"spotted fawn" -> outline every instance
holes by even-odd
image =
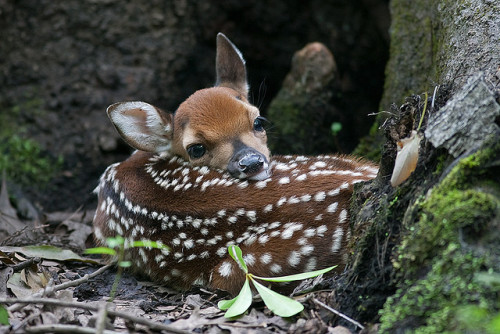
[[[226,290],[233,294],[238,292],[245,279],[244,273],[226,252],[229,245],[239,245],[250,272],[260,276],[281,276],[325,268],[337,264],[340,271],[345,264],[346,248],[350,235],[348,207],[354,184],[374,178],[378,172],[375,165],[350,156],[326,155],[312,157],[300,156],[270,156],[265,129],[258,109],[249,103],[245,63],[240,51],[220,32],[217,37],[216,87],[195,91],[172,115],[144,102],[124,102],[111,105],[107,110],[108,116],[124,140],[138,150],[126,160],[109,166],[102,176],[97,189],[98,205],[94,221],[94,235],[98,244],[104,245],[107,238],[121,235],[128,244],[137,240],[157,241],[167,248],[129,248],[129,256],[136,270],[148,275],[152,280],[183,289],[195,284],[209,288]]]

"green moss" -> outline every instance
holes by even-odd
[[[15,135],[8,138],[0,139],[0,171],[5,171],[8,178],[24,186],[33,186],[33,184],[40,186],[47,184],[54,175],[62,166],[62,157],[54,158],[46,155],[38,144],[32,140]]]
[[[43,100],[30,93],[21,101],[9,107],[3,106],[4,112],[0,112],[0,142],[0,172],[5,170],[7,178],[23,186],[44,186],[62,166],[62,157],[53,157],[48,155],[39,144],[29,137],[29,132],[26,121],[21,121],[22,119],[40,117],[47,111],[43,107]]]
[[[394,254],[393,262],[400,283],[397,292],[387,300],[381,312],[381,332],[392,332],[396,330],[420,333],[462,332],[468,330],[470,323],[463,321],[464,310],[473,308],[488,310],[484,321],[475,327],[473,332],[488,332],[492,327],[500,309],[500,285],[484,284],[477,278],[477,274],[482,271],[496,272],[500,270],[498,255],[498,248],[500,209],[500,185],[494,181],[498,171],[490,168],[500,152],[500,142],[460,161],[450,172],[439,185],[432,189],[423,200],[415,204],[419,210],[417,223],[405,223],[402,239]]]

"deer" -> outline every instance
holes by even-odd
[[[263,277],[289,275],[338,265],[336,272],[342,272],[347,260],[347,248],[351,234],[349,226],[349,203],[355,184],[376,178],[378,168],[376,164],[348,155],[330,155],[310,156],[296,155],[272,156],[268,147],[264,118],[257,107],[250,103],[245,61],[239,49],[223,34],[219,33],[216,40],[216,81],[214,86],[196,91],[183,102],[174,113],[167,113],[145,102],[131,101],[112,104],[107,109],[108,116],[121,137],[136,150],[124,161],[110,165],[103,174],[95,191],[99,197],[93,224],[94,239],[98,245],[105,245],[107,238],[119,235],[129,244],[139,240],[154,241],[166,247],[132,247],[127,252],[136,271],[159,283],[184,290],[196,285],[213,290],[220,289],[236,295],[244,282],[245,274],[231,258],[226,248],[236,244],[242,251],[250,273]]]

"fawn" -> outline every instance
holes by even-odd
[[[245,62],[239,50],[220,32],[217,37],[216,86],[197,91],[181,104],[175,114],[168,114],[145,102],[124,102],[111,105],[107,110],[108,116],[124,140],[137,150],[126,161],[108,166],[97,187],[98,205],[94,221],[94,235],[98,244],[104,244],[106,238],[121,235],[126,241],[145,240],[160,242],[169,248],[130,248],[129,255],[135,268],[156,281],[184,289],[194,284],[226,290],[233,294],[238,292],[246,277],[227,252],[228,245],[239,245],[251,273],[261,276],[285,275],[320,269],[337,264],[340,271],[345,263],[345,249],[350,236],[348,207],[354,184],[375,178],[378,168],[374,165],[349,156],[325,155],[315,157],[295,156],[270,156],[263,121],[258,109],[249,103]]]

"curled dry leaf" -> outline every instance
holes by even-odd
[[[391,178],[391,184],[394,188],[399,185],[405,181],[411,174],[415,170],[418,160],[418,158],[420,143],[422,136],[416,132],[418,131],[413,130],[409,137],[403,139],[397,143],[398,149],[394,169]]]

